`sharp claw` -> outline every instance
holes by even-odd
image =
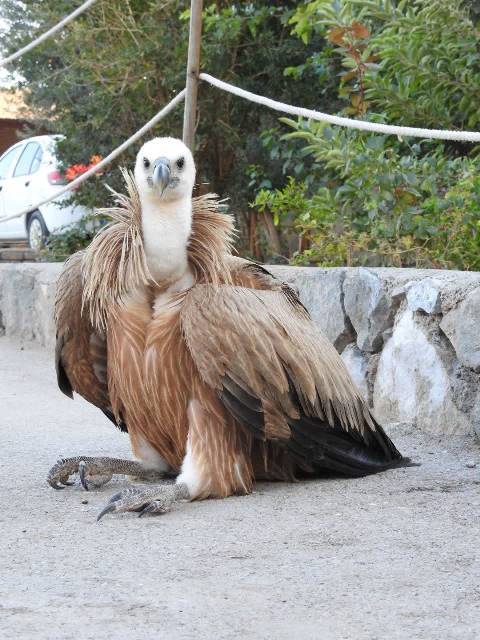
[[[159,514],[167,512],[170,507],[170,500],[165,500],[165,503],[161,500],[152,499],[152,493],[150,490],[129,488],[116,493],[109,500],[97,517],[97,523],[105,514],[113,512],[119,512],[132,511],[139,512],[138,517],[142,517],[147,514],[152,513]],[[173,496],[166,495],[169,497],[173,500]]]
[[[152,503],[150,503],[141,510],[138,516],[140,518],[147,514],[148,513],[154,510]]]
[[[47,482],[49,486],[56,490],[62,490],[66,488],[66,486],[71,486],[75,484],[74,482],[69,481],[65,481],[61,482],[58,480],[54,480],[53,478],[47,477]]]
[[[88,483],[85,476],[86,468],[86,464],[84,461],[80,461],[78,465],[78,470],[82,486],[87,491],[89,491]]]
[[[103,517],[105,515],[110,512],[114,511],[116,507],[115,503],[110,503],[112,504],[107,504],[98,515],[96,521],[100,521]]]
[[[162,508],[160,509],[158,504],[155,504],[158,502],[154,500],[154,501],[148,504],[142,509],[141,509],[138,517],[142,517],[147,514],[150,513],[155,513],[160,515],[166,513],[168,510],[168,508]]]
[[[111,497],[107,504],[98,515],[97,518],[97,523],[105,515],[111,512],[116,510],[116,502],[121,498],[122,492],[120,491],[111,496]]]

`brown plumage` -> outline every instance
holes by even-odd
[[[60,388],[69,395],[73,389],[128,429],[134,455],[142,460],[146,446],[180,476],[190,499],[250,492],[255,478],[289,480],[326,471],[356,476],[383,470],[401,463],[403,459],[363,401],[337,352],[313,323],[294,291],[257,264],[232,256],[233,220],[218,211],[218,200],[211,195],[193,199],[192,224],[187,250],[193,280],[187,288],[172,291],[170,281],[156,279],[150,273],[142,239],[141,202],[132,176],[125,174],[129,196],[117,196],[118,206],[112,212],[113,223],[101,230],[91,245],[68,261],[58,283],[56,317],[58,334],[57,367]]]

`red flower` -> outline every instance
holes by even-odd
[[[68,167],[65,172],[65,176],[68,181],[71,181],[86,172],[100,162],[103,158],[99,155],[93,155],[90,160],[90,164],[74,164]]]

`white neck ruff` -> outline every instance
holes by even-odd
[[[182,278],[189,270],[187,247],[192,227],[192,197],[179,200],[162,202],[146,197],[141,199],[142,213],[142,231],[144,248],[148,266],[152,276],[157,283],[166,282],[172,283]]]

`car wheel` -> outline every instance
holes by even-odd
[[[27,228],[29,245],[31,249],[38,251],[45,246],[48,234],[48,230],[44,220],[40,212],[34,212],[29,219]]]

